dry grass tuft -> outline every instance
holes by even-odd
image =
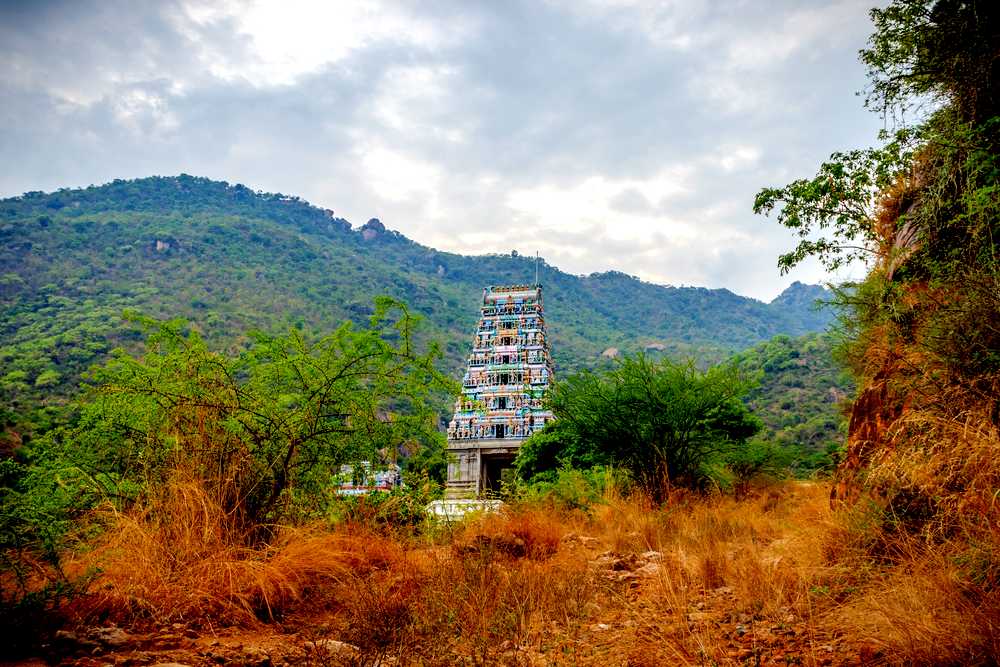
[[[985,591],[969,582],[968,575],[944,549],[929,549],[915,544],[907,559],[878,578],[836,612],[833,618],[846,632],[867,638],[881,647],[893,662],[901,664],[959,664],[964,665],[995,664],[1000,653],[1000,589]]]
[[[96,574],[87,594],[73,604],[76,612],[85,618],[101,618],[126,623],[143,619],[187,622],[204,620],[223,625],[252,625],[281,613],[302,598],[307,591],[342,579],[348,571],[381,566],[401,557],[399,547],[375,536],[337,535],[314,528],[281,528],[272,543],[248,548],[244,536],[234,533],[227,516],[198,483],[179,480],[168,485],[151,509],[127,513],[105,510],[100,518],[105,529],[94,546],[75,557],[68,566],[71,572]]]
[[[558,515],[549,514],[542,510],[525,508],[520,511],[486,515],[466,526],[463,534],[455,544],[456,550],[461,553],[483,550],[492,550],[511,557],[544,560],[556,553],[565,530]]]

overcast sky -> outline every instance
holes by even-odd
[[[380,3],[270,1],[205,3],[120,1],[0,2],[0,196],[146,176],[188,173],[302,197],[359,225],[373,216],[426,246],[469,254],[538,251],[550,263],[575,274],[617,269],[660,284],[718,286],[768,301],[795,279],[813,283],[827,278],[815,263],[780,277],[775,257],[795,243],[789,232],[750,211],[757,189],[809,175],[831,151],[871,145],[882,122],[854,95],[866,82],[856,55],[869,36],[868,0],[819,1],[601,0]]]

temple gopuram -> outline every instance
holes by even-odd
[[[489,496],[498,492],[504,471],[510,468],[521,442],[553,419],[553,414],[542,407],[542,400],[548,390],[553,368],[550,356],[543,311],[541,286],[537,285],[489,286],[483,290],[481,313],[459,399],[447,435],[449,460],[447,486],[448,496],[453,498]]]

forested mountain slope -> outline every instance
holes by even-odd
[[[331,212],[286,195],[257,193],[247,187],[183,175],[178,177],[155,177],[46,194],[39,191],[0,201],[1,400],[11,416],[45,395],[51,400],[75,386],[82,370],[114,346],[136,335],[120,320],[123,309],[135,309],[152,316],[189,318],[212,341],[227,341],[250,328],[328,330],[345,319],[365,319],[375,295],[388,294],[404,301],[428,319],[427,333],[445,343],[446,367],[457,372],[464,357],[483,285],[533,280],[535,259],[515,255],[462,256],[422,246],[372,220],[358,230]],[[592,364],[609,346],[628,351],[661,344],[667,352],[716,359],[779,334],[798,335],[825,328],[831,313],[813,307],[826,290],[796,283],[769,305],[725,290],[652,285],[619,272],[575,276],[542,262],[540,272],[557,371],[565,372]]]
[[[764,424],[764,429],[758,437],[765,442],[775,445],[787,454],[789,467],[799,475],[818,469],[831,470],[846,435],[846,419],[844,414],[848,401],[853,398],[856,388],[852,377],[834,358],[834,340],[827,334],[809,334],[798,338],[780,335],[735,355],[734,360],[744,371],[759,379],[759,384],[748,396],[748,405]]]

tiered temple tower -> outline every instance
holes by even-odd
[[[460,397],[448,429],[448,448],[449,457],[447,489],[449,497],[477,497],[498,491],[503,471],[511,466],[521,442],[553,419],[553,414],[542,407],[542,400],[548,390],[553,370],[544,320],[541,285],[513,285],[509,286],[492,286],[484,289],[481,313]]]

